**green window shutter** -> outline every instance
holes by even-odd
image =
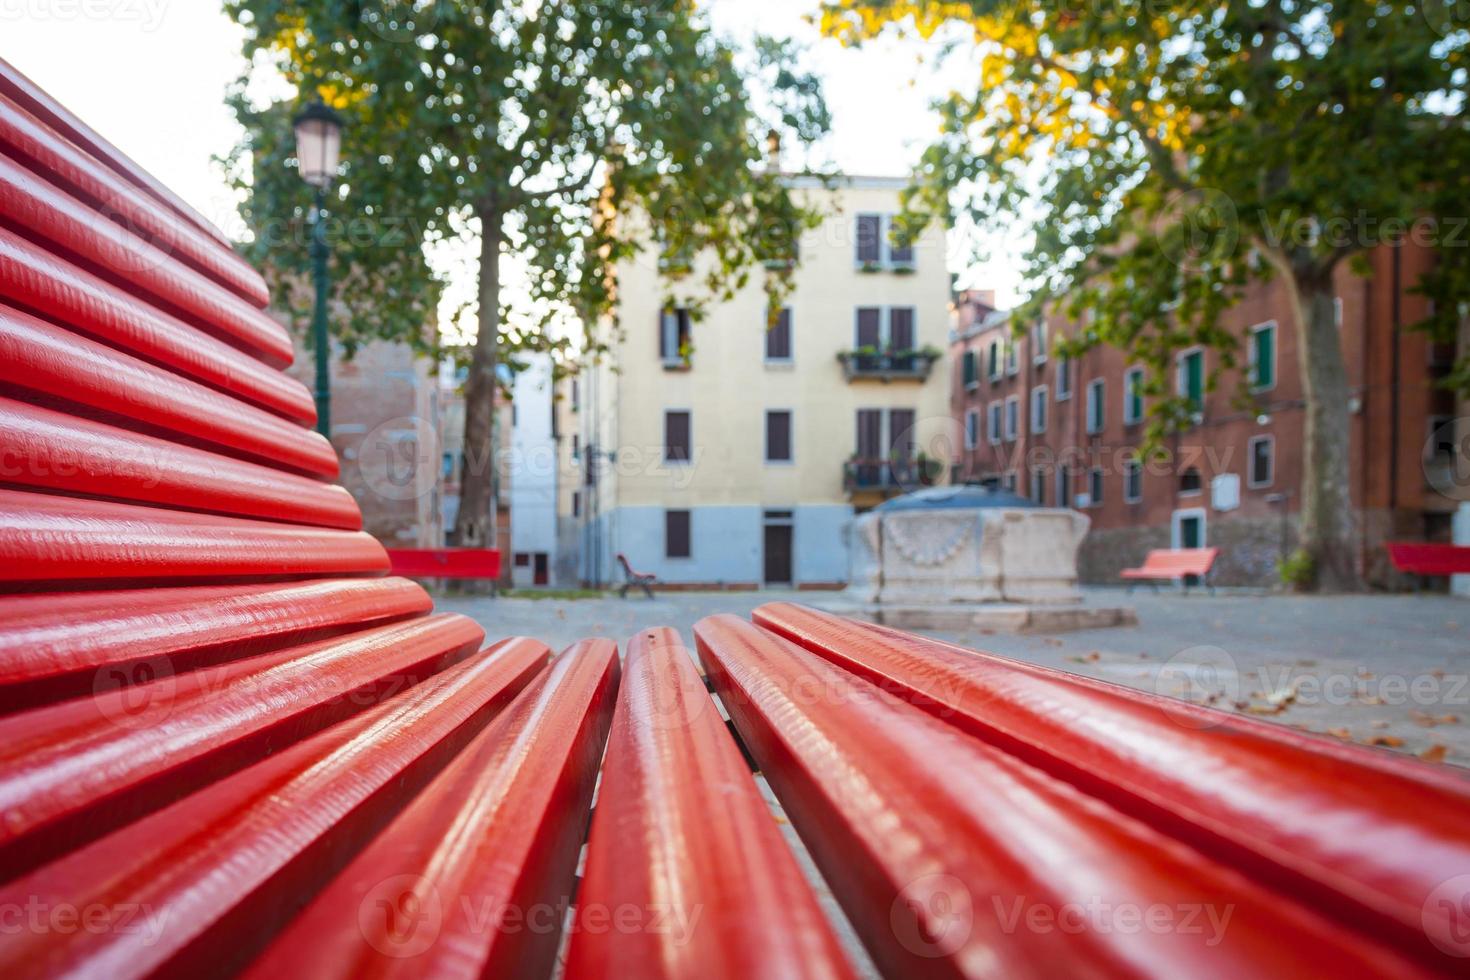
[[[1275,329],[1262,329],[1254,334],[1255,386],[1259,388],[1268,388],[1274,386],[1275,376]]]
[[[966,386],[973,384],[977,379],[977,372],[976,355],[974,351],[965,351],[963,359],[963,381]]]
[[[1203,386],[1202,353],[1194,352],[1186,356],[1184,366],[1185,396],[1197,409],[1203,406]]]

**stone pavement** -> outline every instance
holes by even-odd
[[[1151,594],[1145,589],[1125,598],[1118,589],[1088,590],[1089,603],[1131,602],[1137,609],[1140,626],[1053,635],[932,634],[955,643],[1144,689],[1187,698],[1341,738],[1470,765],[1470,600],[1433,595],[1325,597]],[[463,612],[481,623],[491,637],[522,634],[538,637],[558,649],[583,636],[603,635],[622,643],[640,628],[656,625],[676,626],[691,643],[693,622],[717,611],[746,615],[760,603],[785,599],[819,606],[832,594],[767,592],[659,593],[656,598],[522,599],[446,595],[436,599],[441,610]]]

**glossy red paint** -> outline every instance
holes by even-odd
[[[152,244],[262,309],[269,304],[269,295],[261,275],[233,251],[221,248],[218,239],[168,209],[161,208],[146,193],[79,148],[11,100],[0,95],[0,144],[14,157],[133,234],[146,237]]]
[[[148,662],[163,659],[174,674],[205,664],[268,651],[291,639],[362,628],[432,611],[432,600],[418,585],[400,578],[377,579],[329,579],[296,583],[130,589],[95,592],[0,595],[0,712],[41,705],[68,696],[93,695],[99,670],[125,681]]]
[[[619,670],[616,647],[608,640],[583,640],[564,652],[303,911],[246,974],[264,980],[288,976],[335,977],[538,978],[550,975],[572,891],[597,773],[615,702]]]
[[[717,692],[881,970],[891,976],[1052,977],[1319,975],[1402,976],[1431,975],[1416,963],[1255,883],[1024,762],[964,733],[775,634],[730,616],[715,616],[695,624],[699,653]],[[1171,921],[1172,927],[1124,928],[1127,920]],[[1216,928],[1185,928],[1185,915],[1194,926],[1214,909]]]
[[[518,638],[491,655],[478,656],[397,697],[327,729],[0,888],[0,907],[102,909],[107,920],[100,929],[26,929],[0,943],[0,974],[14,979],[66,975],[116,978],[225,976],[239,969],[438,772],[541,670],[549,651],[537,642]]]
[[[0,305],[0,380],[19,392],[27,389],[167,431],[168,438],[186,442],[199,440],[252,455],[257,461],[326,477],[336,477],[339,463],[331,446],[320,434],[207,387],[13,309]]]
[[[91,500],[0,490],[0,582],[32,583],[79,579],[185,579],[380,574],[388,572],[388,560],[380,544],[366,533],[284,525]]]
[[[96,213],[91,207],[8,158],[0,154],[0,218],[111,283],[114,287],[197,321],[216,334],[238,341],[267,362],[284,365],[293,360],[292,343],[283,326],[263,311],[211,279],[186,266],[155,245]]]
[[[793,604],[775,603],[755,610],[756,622],[958,727],[1201,850],[1343,919],[1355,929],[1432,960],[1443,960],[1426,935],[1426,922],[1456,913],[1428,901],[1437,886],[1458,869],[1470,869],[1470,781],[1448,771],[1240,716],[852,621]]]
[[[627,642],[624,677],[604,765],[565,974],[568,979],[637,977],[651,980],[700,977],[704,980],[743,980],[748,977],[843,978],[854,976],[827,920],[794,857],[676,630],[643,630]],[[633,927],[617,924],[629,908],[639,912]]]
[[[0,446],[4,447],[5,478],[8,482],[84,495],[167,505],[185,509],[358,531],[362,525],[357,503],[344,488],[241,460],[0,396]]]
[[[0,228],[0,298],[34,311],[48,319],[132,353],[198,381],[247,400],[287,418],[310,424],[315,422],[315,405],[305,385],[237,348],[192,327],[172,315],[115,288],[98,277],[7,230]]]

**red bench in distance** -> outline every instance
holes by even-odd
[[[642,588],[649,599],[654,599],[652,586],[658,583],[657,575],[650,573],[642,573],[633,569],[627,557],[622,553],[618,553],[616,557],[624,573],[625,579],[619,590],[620,598],[626,598],[629,588],[634,587]]]
[[[386,549],[391,563],[392,574],[412,578],[441,578],[498,580],[501,570],[500,552],[493,549],[463,548],[445,548],[441,549]]]
[[[1219,548],[1199,548],[1195,549],[1156,549],[1149,552],[1142,566],[1123,570],[1120,575],[1129,582],[1130,593],[1137,581],[1148,581],[1157,592],[1157,582],[1161,580],[1182,582],[1187,592],[1189,576],[1196,576],[1214,593],[1214,587],[1205,581],[1219,554]]]
[[[1470,547],[1450,544],[1413,542],[1390,542],[1386,546],[1391,562],[1398,570],[1408,573],[1426,576],[1445,576],[1457,574],[1470,574]]]

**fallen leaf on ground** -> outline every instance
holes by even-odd
[[[1349,730],[1345,728],[1330,728],[1326,730],[1326,734],[1345,740],[1350,740],[1352,736]]]
[[[1394,748],[1401,747],[1404,743],[1403,739],[1389,735],[1378,735],[1367,740],[1366,744],[1377,746]]]
[[[1419,753],[1419,758],[1425,761],[1432,762],[1443,762],[1447,754],[1447,747],[1441,744],[1435,744]]]
[[[1358,703],[1366,705],[1380,705],[1384,703],[1382,698],[1378,696],[1365,695],[1365,696],[1359,698]]]
[[[1259,715],[1275,715],[1286,711],[1287,704],[1265,705],[1249,704],[1244,710],[1249,713]]]
[[[1097,651],[1092,651],[1083,656],[1083,660],[1090,662],[1095,662],[1100,660],[1100,653]]]

